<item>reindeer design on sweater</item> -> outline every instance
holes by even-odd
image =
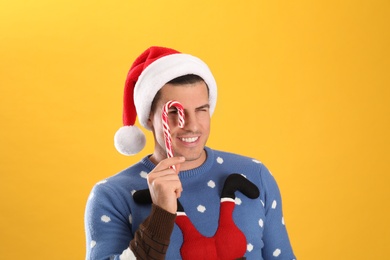
[[[258,198],[260,193],[257,186],[240,174],[234,173],[229,175],[226,179],[221,193],[219,222],[217,230],[212,237],[207,237],[201,234],[195,227],[191,221],[187,216],[184,209],[179,200],[178,203],[177,216],[175,222],[181,230],[183,234],[183,243],[180,250],[182,258],[186,260],[213,259],[243,259],[246,251],[246,239],[244,234],[235,224],[232,216],[235,205],[235,192],[239,191],[249,198],[254,199]],[[150,193],[148,189],[136,191],[133,195],[134,201],[141,204],[152,203]]]

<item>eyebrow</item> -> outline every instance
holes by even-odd
[[[204,104],[206,105],[203,105],[199,107],[198,107],[194,110],[200,110],[206,108],[208,108],[209,110],[210,106],[209,104]]]
[[[205,105],[200,106],[194,109],[197,110],[201,110],[206,108],[209,109],[210,107],[210,105],[209,104],[205,104]],[[169,111],[176,111],[177,109],[176,107],[173,107],[169,108]],[[186,108],[183,109],[186,110]]]

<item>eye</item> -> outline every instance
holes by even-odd
[[[196,111],[201,112],[209,112],[210,106],[208,104],[204,104],[206,105],[201,106],[196,109]]]
[[[205,107],[204,108],[200,108],[196,110],[199,112],[208,112],[209,110],[209,108]]]
[[[168,112],[170,114],[177,114],[178,112],[178,110],[176,109],[169,109]]]

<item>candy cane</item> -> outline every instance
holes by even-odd
[[[173,157],[172,144],[172,138],[170,132],[170,128],[168,122],[168,112],[171,107],[175,107],[177,109],[178,113],[178,126],[181,128],[185,127],[184,126],[184,111],[183,107],[179,102],[171,100],[166,103],[163,108],[162,115],[162,120],[164,135],[166,149],[167,153],[167,157],[169,158]],[[175,170],[176,170],[175,166],[173,165],[170,167]]]

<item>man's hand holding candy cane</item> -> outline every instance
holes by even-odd
[[[181,128],[184,126],[184,110],[181,104],[176,101],[168,101],[163,108],[162,116],[162,120],[164,132],[165,144],[167,152],[167,159],[162,160],[148,175],[147,179],[152,200],[154,204],[171,213],[175,214],[177,210],[177,199],[181,196],[182,188],[181,182],[178,176],[180,169],[180,164],[186,161],[184,157],[174,157],[173,154],[172,143],[168,121],[168,111],[171,107],[175,107],[178,112],[178,121]]]

